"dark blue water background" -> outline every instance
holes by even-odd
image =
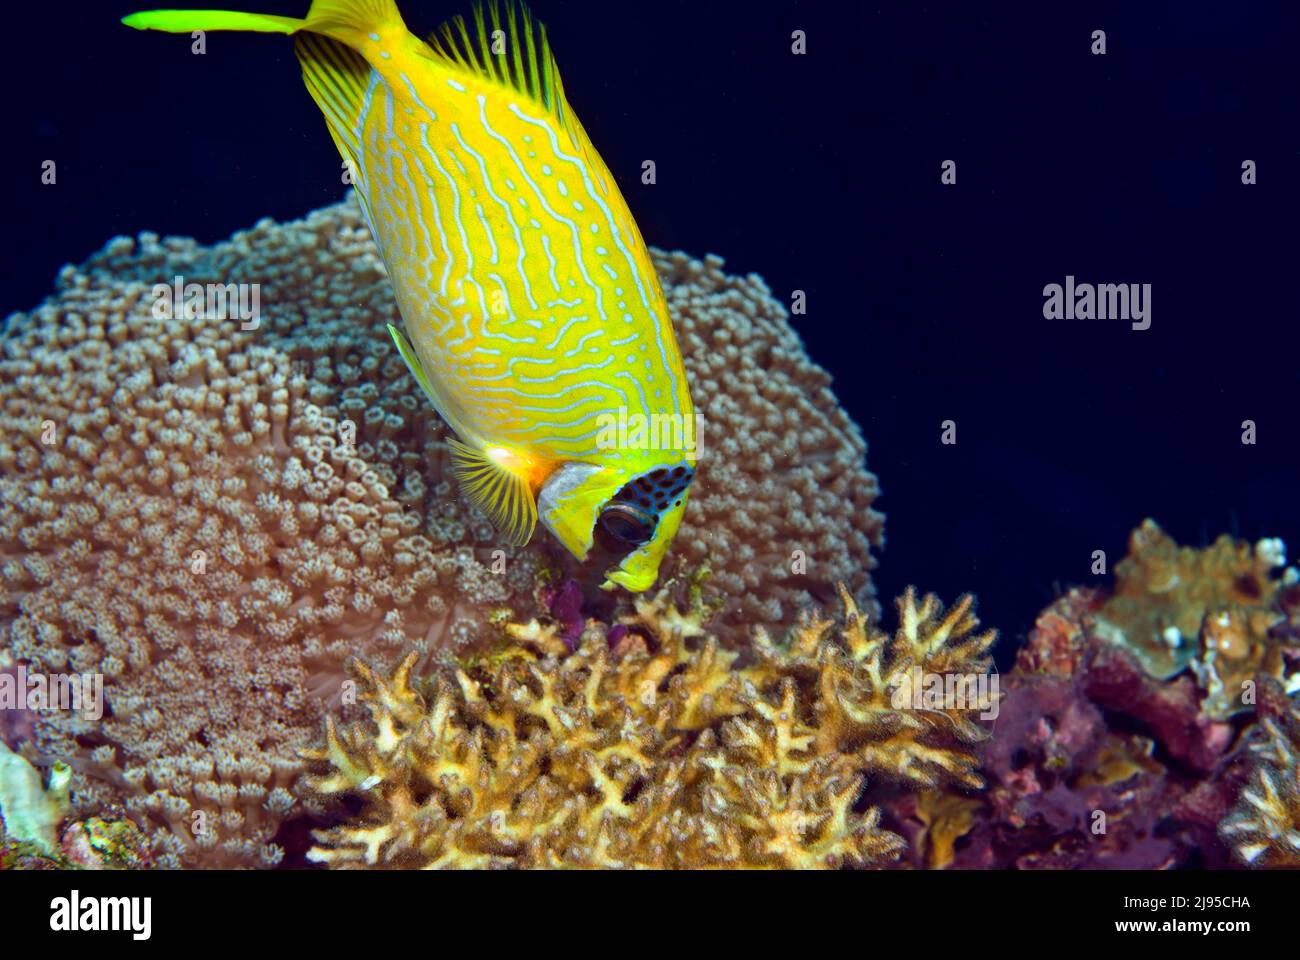
[[[1150,514],[1182,541],[1200,545],[1222,532],[1300,540],[1296,242],[1300,4],[1270,3],[1051,4],[715,2],[592,3],[540,0],[572,102],[620,183],[651,244],[725,256],[732,271],[761,273],[781,300],[806,290],[809,312],[794,319],[811,355],[834,374],[838,396],[869,438],[869,465],[882,479],[888,539],[876,580],[886,597],[912,582],[948,596],[977,591],[983,615],[1013,646],[1060,583],[1089,582],[1092,550],[1122,555],[1128,530]],[[0,310],[28,309],[45,296],[60,265],[82,259],[112,235],[150,230],[216,241],[264,216],[287,220],[342,197],[338,159],[284,37],[209,34],[207,55],[191,56],[187,38],[135,33],[116,22],[133,4],[60,2],[7,9],[9,67],[4,165],[5,221]],[[1082,281],[1152,283],[1152,329],[1138,333],[1122,321],[1044,320],[1042,287],[1070,274]],[[427,29],[468,4],[409,0],[402,5],[409,24]],[[250,3],[243,7],[301,16],[306,2]],[[38,183],[43,159],[58,161],[57,187]],[[808,55],[790,54],[791,30],[807,31]],[[1108,55],[1090,55],[1092,30],[1106,30]],[[1258,445],[1240,444],[1242,420],[1257,421]],[[958,444],[940,445],[940,423],[957,421]],[[1240,184],[1244,159],[1257,161],[1259,185]],[[957,185],[940,185],[940,163],[957,161]],[[644,159],[656,161],[658,183],[639,183]]]

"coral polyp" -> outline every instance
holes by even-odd
[[[358,819],[317,833],[310,859],[336,867],[824,867],[876,865],[894,860],[905,847],[902,838],[882,828],[879,809],[862,804],[868,775],[913,783],[978,784],[976,744],[984,737],[975,715],[992,704],[991,695],[960,705],[899,705],[897,692],[915,667],[985,673],[994,631],[979,634],[967,599],[945,616],[936,598],[901,598],[899,630],[892,636],[869,625],[846,590],[840,619],[808,614],[782,645],[758,633],[755,662],[745,666],[703,629],[704,608],[679,610],[664,590],[613,629],[592,620],[571,654],[553,623],[514,624],[507,651],[417,682],[411,657],[386,678],[360,663],[354,667],[370,720],[346,726],[327,721],[324,746],[307,754],[317,771],[308,784],[323,797],[352,796],[363,803]]]

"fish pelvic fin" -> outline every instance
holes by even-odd
[[[293,34],[305,29],[358,47],[366,35],[395,27],[405,29],[394,0],[313,0],[306,18],[298,18],[220,10],[158,10],[135,13],[123,18],[122,23],[136,29],[178,33],[223,30]]]
[[[443,419],[458,435],[469,438],[470,432],[458,414],[458,408],[451,404],[439,388],[438,382],[429,376],[409,340],[397,327],[390,323],[387,328],[394,343],[412,375],[423,390],[434,408]]]
[[[518,546],[526,544],[531,537],[537,521],[537,513],[526,467],[515,463],[513,454],[503,448],[480,449],[453,439],[448,439],[453,471],[462,491],[476,508],[483,512],[509,543]]]

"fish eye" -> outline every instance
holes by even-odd
[[[602,529],[616,539],[627,544],[637,545],[647,542],[653,535],[655,527],[655,520],[643,511],[630,504],[618,502],[608,504],[601,512],[599,522]]]

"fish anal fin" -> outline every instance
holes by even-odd
[[[521,473],[515,472],[486,452],[450,438],[448,444],[451,452],[452,468],[462,491],[476,508],[483,512],[510,544],[521,546],[529,541],[537,521],[536,506],[527,477]]]

